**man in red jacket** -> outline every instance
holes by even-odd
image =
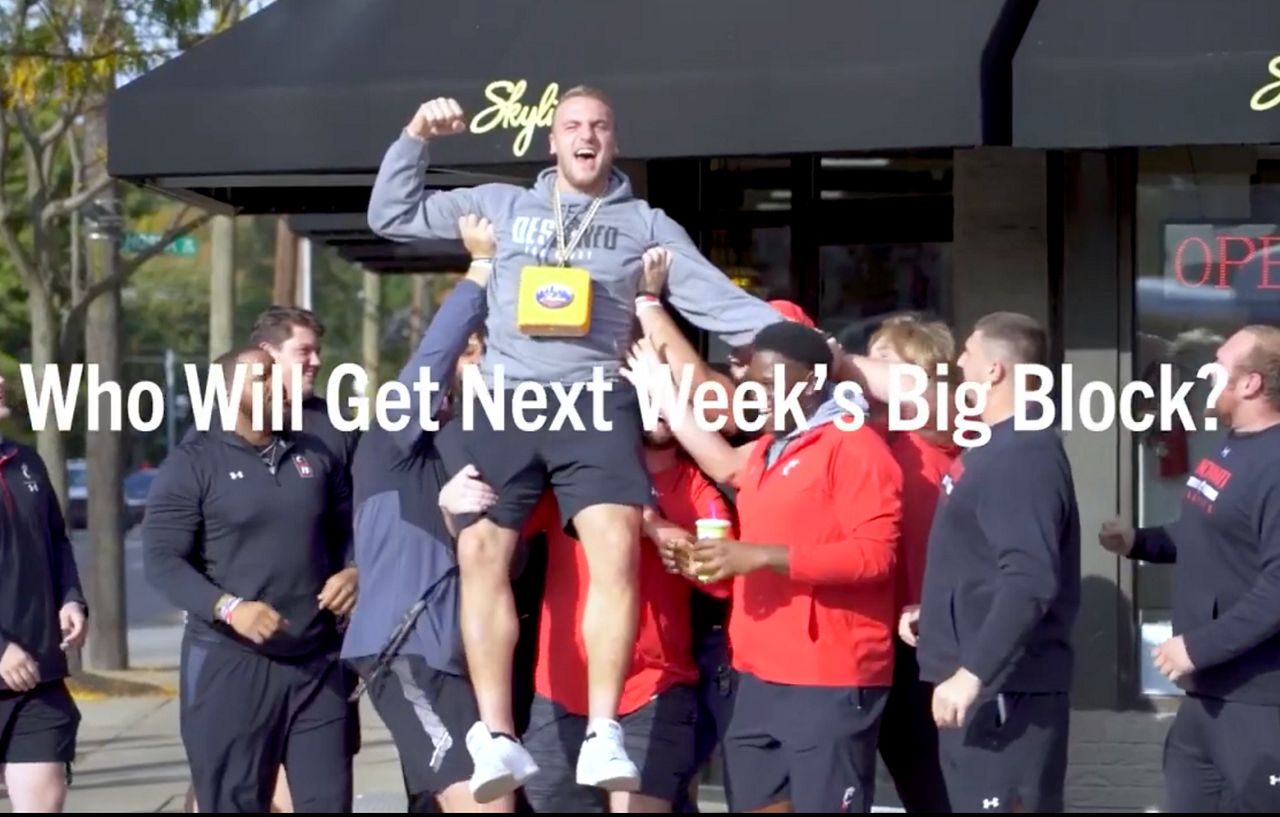
[[[624,730],[627,754],[638,764],[640,778],[638,792],[609,792],[576,784],[574,771],[588,725],[587,662],[581,633],[590,568],[590,554],[562,530],[553,495],[546,494],[525,533],[546,530],[550,570],[546,571],[535,676],[536,693],[522,743],[542,771],[523,786],[534,812],[665,812],[688,782],[693,771],[699,670],[694,658],[690,604],[692,595],[701,591],[725,598],[729,584],[706,584],[680,576],[676,565],[693,546],[697,519],[712,517],[732,521],[731,509],[716,487],[681,453],[669,428],[661,424],[645,434],[645,457],[660,513],[648,512],[639,563],[640,619],[630,670],[621,691],[619,713]]]
[[[700,540],[692,555],[692,570],[710,582],[733,577],[729,640],[740,681],[723,748],[731,811],[775,810],[788,804],[798,812],[869,811],[872,803],[879,722],[892,679],[896,615],[894,574],[901,512],[902,473],[881,433],[848,415],[852,407],[867,411],[859,392],[823,385],[832,357],[823,334],[796,323],[784,322],[764,328],[757,336],[747,380],[759,383],[769,395],[769,434],[735,450],[719,435],[688,419],[673,423],[673,432],[711,479],[734,486],[742,539]],[[680,407],[662,404],[676,393],[656,386],[658,357],[642,343],[630,361],[628,375],[638,388],[647,390],[667,417],[679,416]],[[800,423],[774,397],[799,390]]]

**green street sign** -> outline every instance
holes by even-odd
[[[159,233],[126,233],[123,237],[123,247],[125,251],[137,253],[148,249],[156,244],[162,239],[163,235]],[[188,257],[193,257],[197,255],[198,243],[194,236],[182,236],[171,242],[164,250],[165,254]]]

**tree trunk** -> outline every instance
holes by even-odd
[[[112,428],[112,407],[117,397],[104,390],[97,399],[98,429],[86,433],[86,464],[88,495],[88,528],[93,566],[86,590],[91,611],[87,644],[90,664],[97,669],[120,670],[128,667],[127,619],[125,598],[124,541],[125,528],[123,490],[125,440],[128,430],[126,397],[128,384],[123,383],[121,337],[123,333],[121,287],[112,287],[89,304],[84,325],[86,364],[97,367],[99,383],[118,383],[121,420],[118,430]],[[89,243],[89,286],[115,275],[121,262],[119,225],[100,231]],[[86,157],[106,156],[105,106],[98,106],[87,117],[85,140]],[[123,209],[119,187],[114,182],[96,200],[105,213],[121,214]]]
[[[46,365],[62,363],[56,358],[59,348],[58,328],[59,320],[53,304],[45,292],[36,286],[28,291],[31,328],[31,351],[33,375],[37,389],[42,391]],[[67,497],[67,477],[65,440],[62,432],[58,429],[55,416],[50,405],[44,427],[37,431],[37,449],[46,466],[58,500],[69,523],[69,505]],[[64,388],[70,385],[67,381],[71,371],[66,367],[51,371],[49,376],[63,380]],[[26,399],[30,406],[35,395],[28,395]]]
[[[427,289],[427,283],[425,274],[419,273],[413,275],[411,281],[411,300],[408,333],[408,342],[410,356],[415,351],[421,339],[425,326],[424,318]]]
[[[278,217],[276,224],[276,237],[273,294],[273,305],[290,305],[295,304],[297,284],[297,237],[289,230],[285,217]]]
[[[212,264],[210,280],[210,304],[209,355],[211,361],[232,350],[236,344],[234,323],[235,301],[235,225],[232,217],[216,216],[211,221],[212,245]]]
[[[367,397],[374,397],[379,386],[381,323],[381,278],[377,273],[365,271],[363,285],[362,357],[362,364],[368,376]]]

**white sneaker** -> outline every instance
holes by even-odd
[[[639,770],[626,753],[622,727],[615,721],[592,721],[580,751],[576,771],[576,780],[579,785],[598,787],[607,791],[634,792],[639,790]]]
[[[468,732],[465,741],[473,762],[474,769],[469,786],[471,794],[479,804],[486,804],[514,792],[540,770],[533,759],[520,743],[504,735],[493,735],[482,722],[476,722]]]

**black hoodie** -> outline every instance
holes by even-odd
[[[50,681],[65,677],[68,671],[66,657],[60,646],[62,641],[59,611],[68,602],[85,603],[71,544],[66,533],[63,515],[43,461],[32,448],[0,438],[0,655],[12,641],[29,653],[38,664],[41,681]],[[7,688],[0,680],[0,689]]]

